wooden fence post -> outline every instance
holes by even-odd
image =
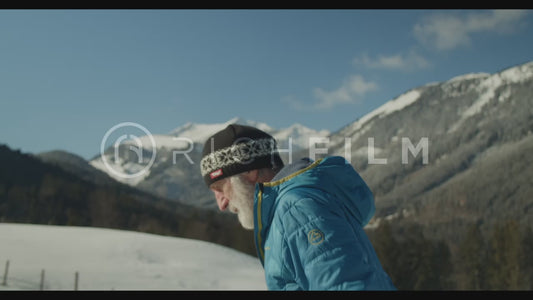
[[[77,270],[75,273],[75,277],[74,290],[76,290],[77,292],[78,288],[79,273]]]
[[[41,271],[40,289],[40,290],[44,290],[44,285],[45,271],[43,268]]]
[[[7,281],[9,266],[10,261],[8,260],[7,260],[5,265],[5,269],[4,274],[2,285],[5,286],[7,285]]]

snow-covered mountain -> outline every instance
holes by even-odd
[[[523,223],[532,222],[531,213],[526,213],[533,205],[531,198],[533,170],[530,166],[533,160],[533,61],[494,74],[474,73],[455,77],[445,82],[431,83],[411,89],[331,135],[329,153],[346,156],[369,185],[375,195],[377,210],[375,221],[396,219],[397,224],[401,220],[411,220],[426,225],[426,230],[434,235],[446,235],[456,241],[465,231],[463,227],[479,221],[487,229],[496,221],[509,218]]]
[[[44,269],[42,289],[47,290],[74,290],[76,272],[78,276],[77,290],[266,290],[263,269],[258,259],[233,249],[202,241],[121,230],[83,227],[0,223],[0,235],[2,239],[0,250],[0,261],[3,275],[8,275],[3,286],[4,276],[0,284],[0,290],[41,290],[41,276]],[[6,274],[4,267],[8,260],[9,264]]]
[[[146,135],[126,140],[116,147],[112,146],[105,151],[104,156],[97,156],[89,162],[92,166],[106,173],[116,180],[155,194],[189,204],[215,208],[215,203],[211,193],[204,185],[199,170],[199,165],[204,142],[213,134],[231,124],[239,124],[253,126],[271,134],[278,142],[280,148],[286,151],[281,153],[282,159],[292,159],[288,151],[295,153],[308,147],[309,137],[322,137],[327,136],[331,133],[326,130],[317,131],[296,123],[286,128],[277,129],[263,123],[237,118],[232,118],[226,122],[210,124],[187,123],[171,131],[167,134],[154,134],[150,136]]]
[[[388,130],[378,129],[385,134],[373,135],[381,140],[388,134],[389,141],[398,139],[399,135],[389,136],[392,131],[401,135],[416,126],[416,130],[433,134],[452,133],[465,125],[469,126],[467,120],[481,117],[489,109],[496,110],[500,107],[509,106],[517,106],[514,94],[525,88],[526,92],[533,77],[533,61],[525,64],[510,68],[496,74],[480,73],[474,73],[458,76],[442,83],[429,83],[423,86],[414,88],[391,100],[354,122],[333,134],[332,139],[336,140],[338,149],[343,147],[344,137],[350,137],[352,142],[356,144],[358,139],[363,136],[368,136],[370,132],[376,132],[378,127],[382,124],[392,125]],[[406,111],[417,109],[416,113],[411,113],[407,115]],[[524,106],[525,112],[529,112],[528,105]],[[508,117],[502,109],[500,115]],[[526,98],[525,105],[532,98]],[[496,104],[500,106],[489,105],[487,104]]]
[[[231,124],[238,124],[252,126],[260,129],[266,132],[271,133],[275,132],[275,129],[264,123],[248,120],[242,119],[244,118],[235,117],[223,123],[203,124],[188,122],[185,124],[176,128],[168,134],[175,137],[185,137],[190,139],[196,143],[202,144],[213,134]]]

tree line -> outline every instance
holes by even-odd
[[[424,236],[422,225],[413,223],[401,228],[394,228],[392,223],[384,222],[376,229],[368,232],[384,268],[399,290],[533,290],[533,233],[531,227],[527,225],[522,225],[513,220],[498,221],[492,226],[491,230],[484,234],[479,223],[469,225],[463,239],[455,246],[451,243],[444,240],[431,239]]]

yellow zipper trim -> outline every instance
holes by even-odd
[[[260,253],[261,259],[264,263],[264,250],[262,244],[261,232],[262,228],[261,210],[262,202],[262,189],[260,189],[257,196],[258,200],[257,207],[257,215],[258,229],[257,234],[258,248]]]
[[[264,262],[264,250],[262,244],[262,239],[261,235],[262,227],[261,211],[262,203],[262,189],[260,189],[257,196],[257,218],[258,226],[257,237],[259,252],[262,261]],[[263,183],[263,186],[272,187],[278,185],[287,181],[297,176],[318,165],[324,159],[318,159],[307,167],[289,175],[279,180],[272,182],[267,182]]]
[[[283,178],[273,182],[267,182],[263,183],[264,186],[271,187],[281,184],[301,174],[318,165],[324,159],[319,159],[317,160],[307,167],[289,175]]]

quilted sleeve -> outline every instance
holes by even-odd
[[[374,269],[372,261],[373,257],[369,255],[370,251],[366,236],[362,228],[356,228],[357,224],[350,222],[340,208],[331,202],[325,202],[310,198],[301,198],[296,201],[292,201],[292,205],[286,208],[280,220],[284,227],[287,259],[290,263],[296,281],[300,287],[306,290],[361,290],[366,288],[368,282],[372,280]]]

